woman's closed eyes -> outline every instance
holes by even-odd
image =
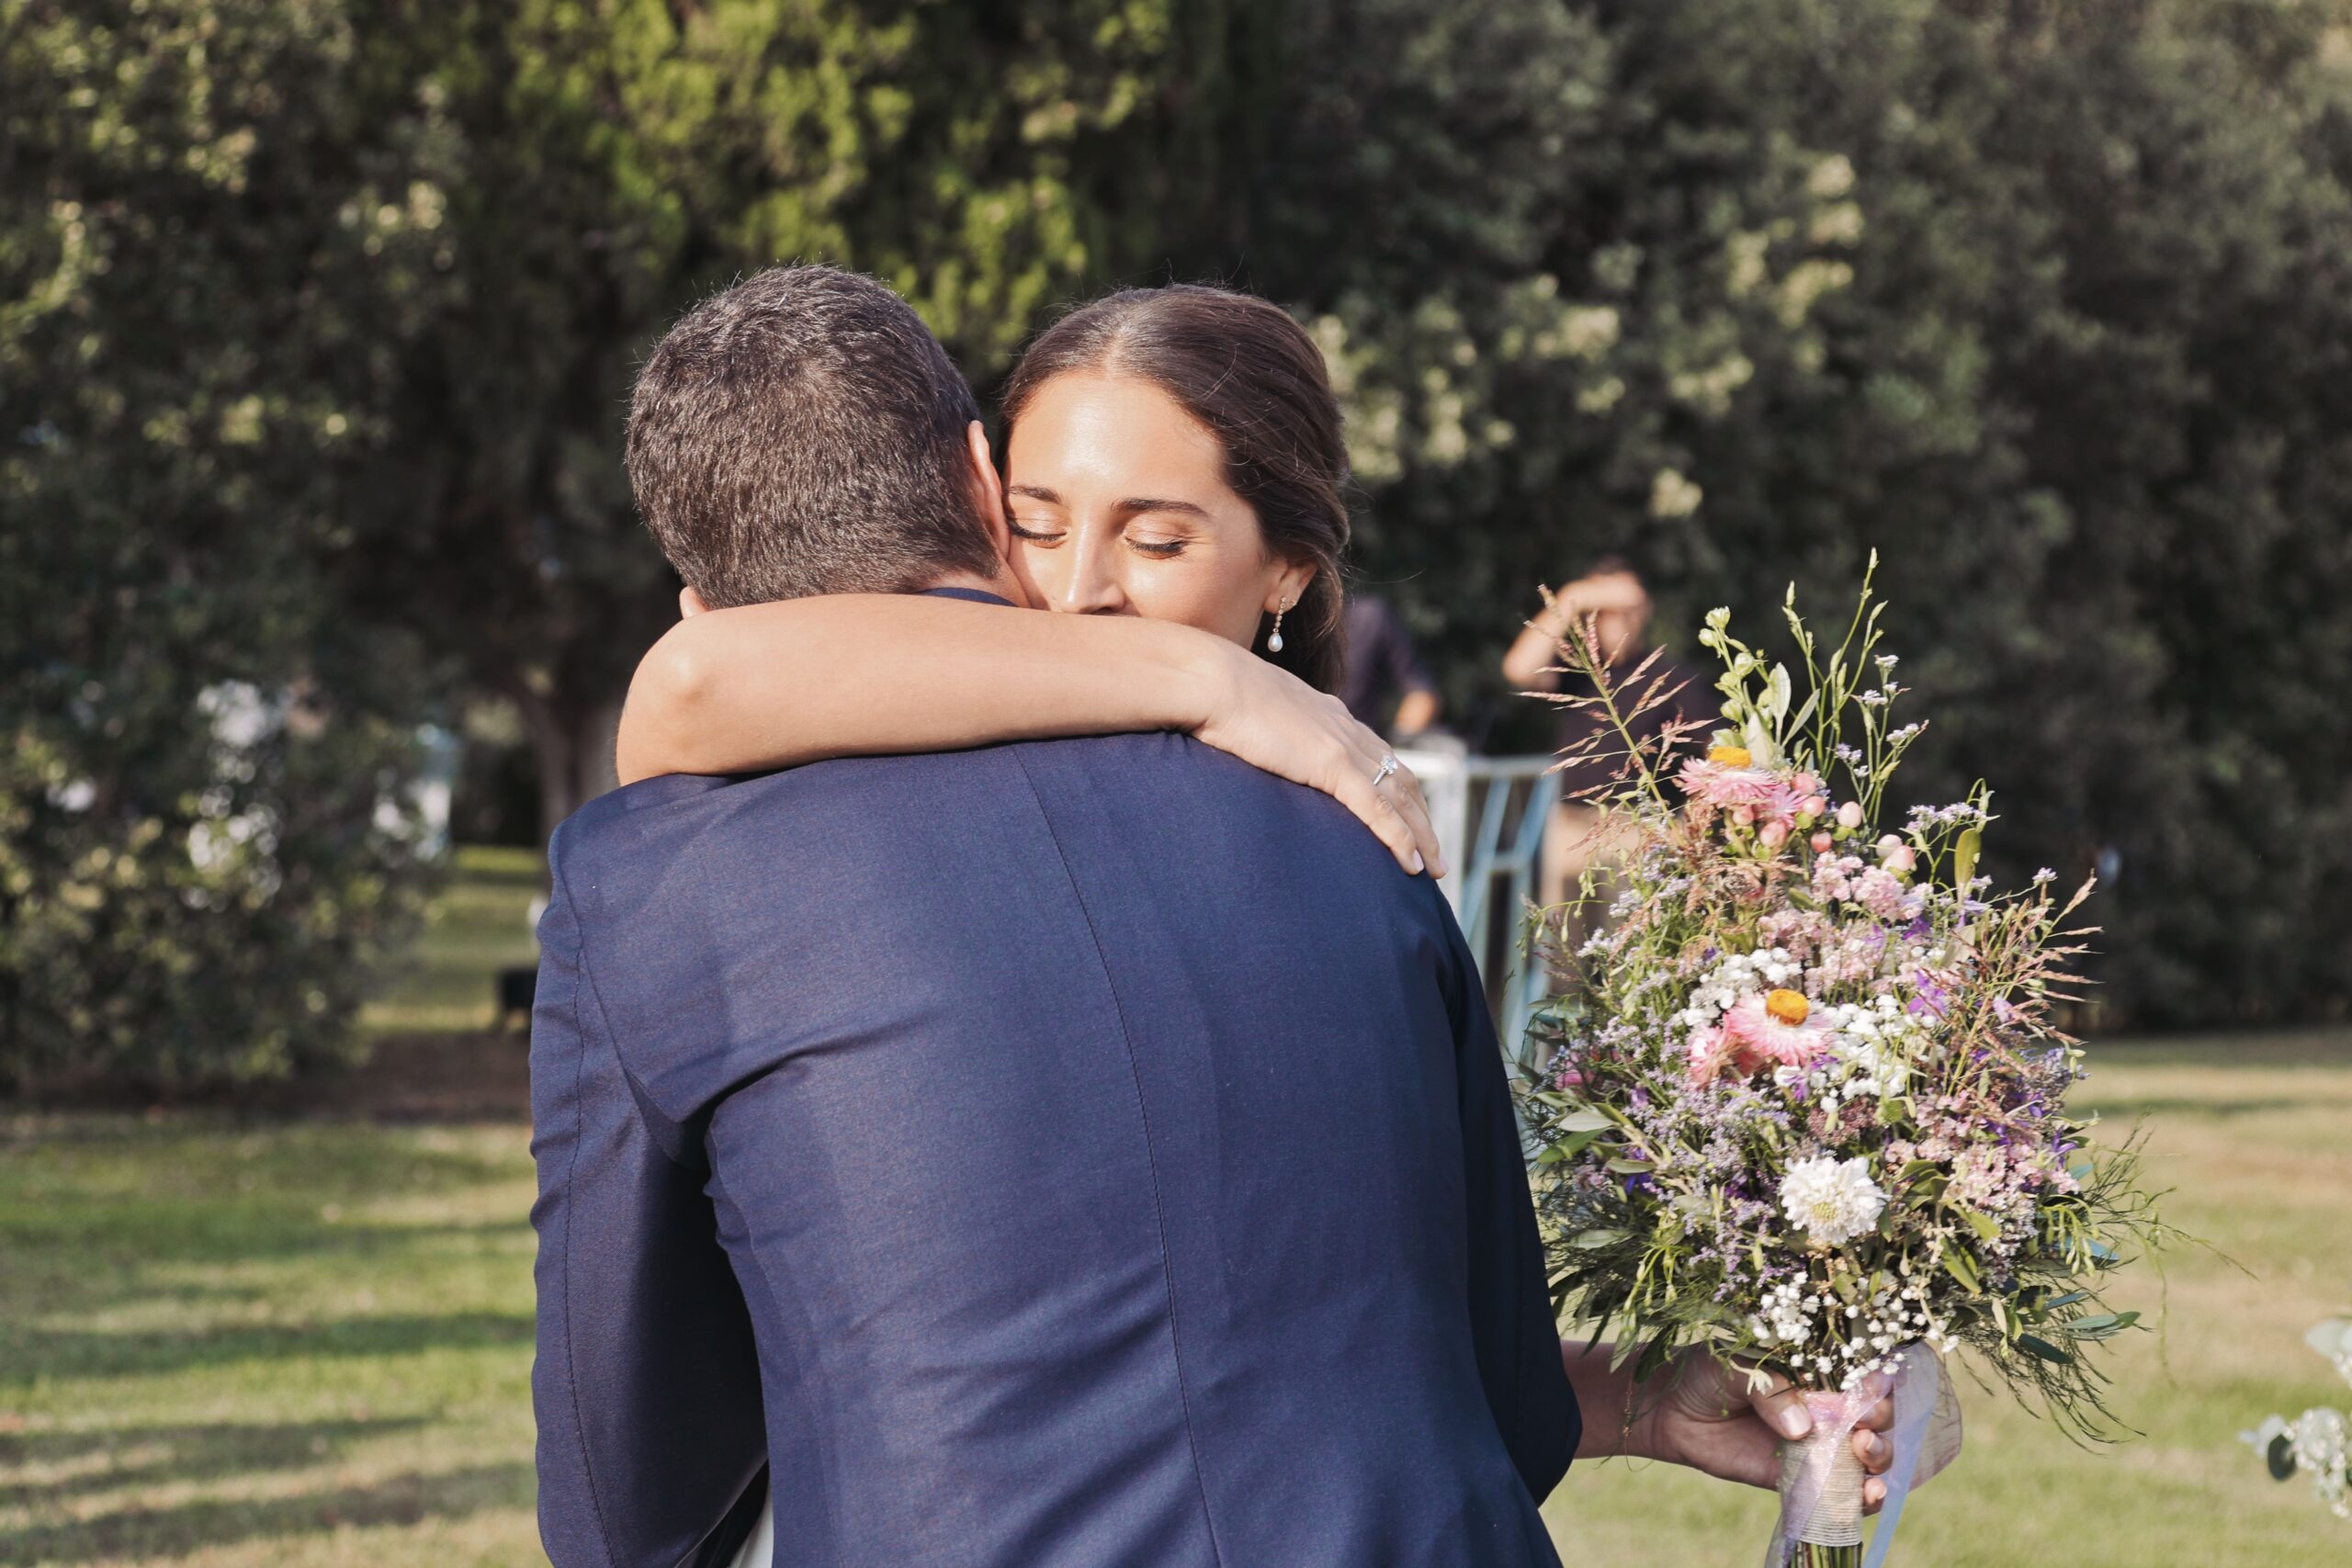
[[[1182,555],[1191,541],[1184,535],[1138,526],[1146,518],[1208,518],[1204,508],[1185,501],[1135,497],[1116,503],[1110,511],[1118,520],[1121,541],[1134,552],[1156,559],[1170,559]],[[1060,543],[1068,536],[1068,528],[1058,518],[1008,516],[1009,532],[1022,540],[1049,548]],[[1062,499],[1057,493],[1035,485],[1009,486],[1008,496],[1059,507]]]
[[[1180,538],[1156,538],[1127,533],[1123,535],[1123,543],[1136,553],[1158,559],[1172,559],[1182,554],[1189,541]],[[1027,523],[1015,518],[1007,520],[1009,530],[1016,538],[1047,548],[1057,547],[1066,536],[1066,532],[1051,525]]]

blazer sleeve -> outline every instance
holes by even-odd
[[[663,1148],[684,1152],[674,1129],[653,1127],[602,1020],[583,955],[582,923],[564,879],[562,832],[549,850],[555,882],[540,931],[542,959],[531,1032],[532,1148],[537,1171],[537,1350],[533,1377],[541,1540],[555,1568],[671,1568],[727,1560],[748,1531],[763,1492],[764,1450],[758,1364],[742,1295],[717,1232],[702,1174]]]
[[[1452,958],[1447,997],[1455,1033],[1459,1105],[1465,1170],[1470,1307],[1476,1353],[1486,1395],[1510,1457],[1532,1496],[1540,1505],[1564,1476],[1581,1436],[1581,1415],[1563,1365],[1559,1337],[1546,1289],[1544,1258],[1536,1226],[1520,1131],[1484,989],[1466,945],[1448,915],[1445,921]]]

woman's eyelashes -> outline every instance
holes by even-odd
[[[1171,559],[1182,555],[1189,543],[1189,539],[1128,532],[1122,535],[1122,542],[1135,553],[1154,559]],[[1007,517],[1007,526],[1012,536],[1023,541],[1049,547],[1060,544],[1067,537],[1066,530],[1043,521]]]

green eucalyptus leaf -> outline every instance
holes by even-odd
[[[1982,836],[1979,829],[1972,827],[1961,832],[1955,843],[1952,878],[1955,888],[1964,891],[1974,874],[1981,852]]]
[[[1941,1259],[1941,1266],[1971,1295],[1982,1295],[1981,1278],[1973,1259],[1964,1253],[1955,1250],[1947,1250]]]
[[[2111,1337],[2133,1326],[2141,1315],[2135,1311],[2118,1314],[2094,1314],[2080,1318],[2064,1325],[2064,1331],[2077,1340],[2101,1341]]]
[[[1581,1153],[1603,1134],[1604,1128],[1588,1128],[1572,1134],[1554,1145],[1549,1152],[1555,1153],[1560,1160],[1570,1159]]]

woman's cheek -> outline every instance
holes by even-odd
[[[1213,563],[1181,558],[1151,563],[1129,573],[1129,594],[1141,615],[1150,618],[1178,622],[1246,645],[1253,639],[1258,623],[1255,586],[1245,575],[1217,569]]]
[[[1040,548],[1015,536],[1008,558],[1016,578],[1034,598],[1042,598],[1050,604],[1058,600],[1062,584],[1055,570],[1056,552]]]

